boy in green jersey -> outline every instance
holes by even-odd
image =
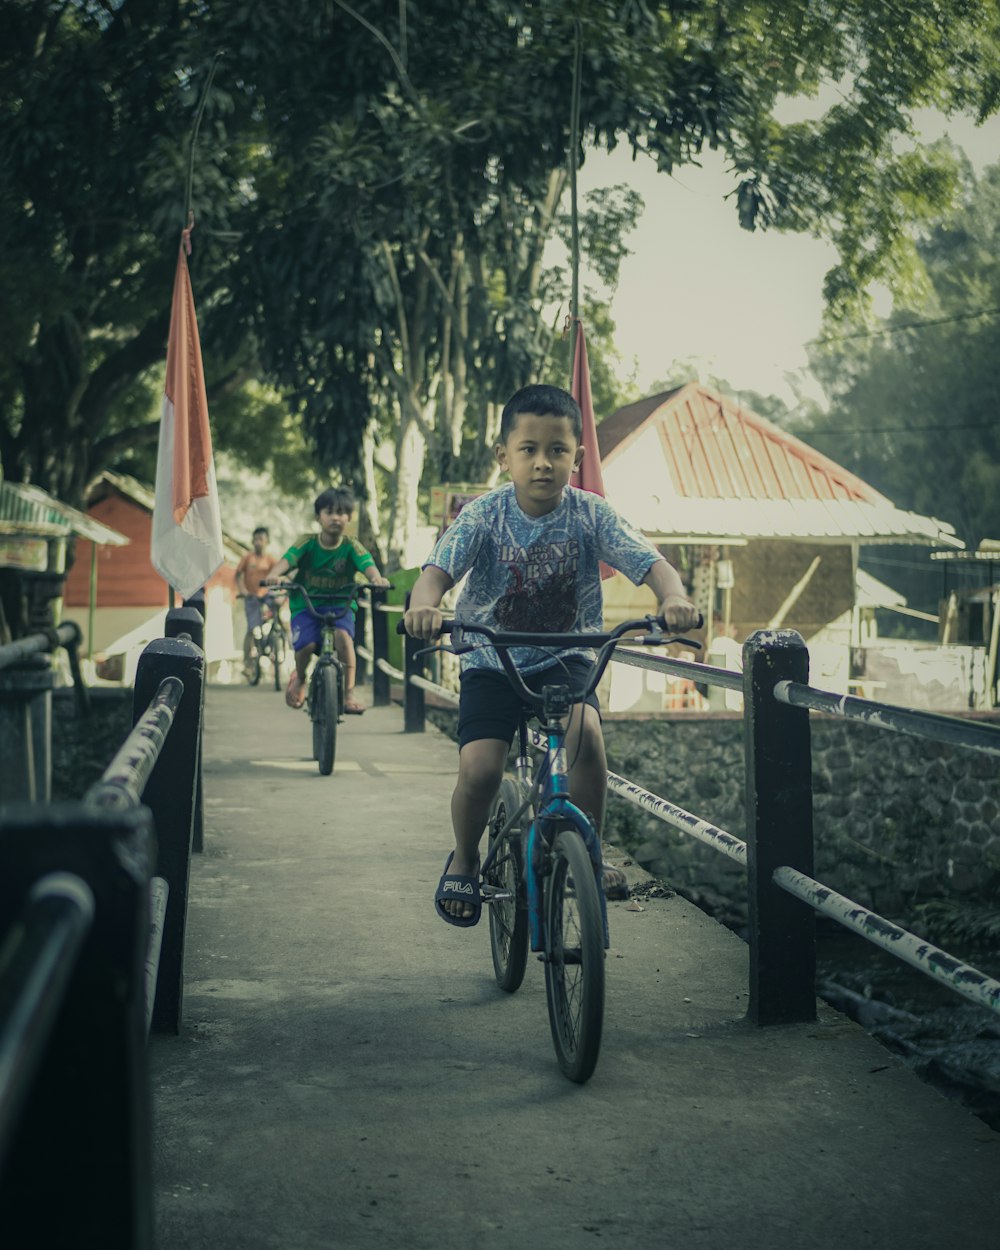
[[[292,638],[295,655],[295,669],[286,687],[286,702],[293,708],[300,708],[305,701],[307,676],[312,657],[321,648],[322,624],[309,612],[304,596],[294,588],[301,584],[314,600],[329,599],[331,592],[342,592],[356,583],[356,573],[363,573],[371,585],[384,587],[390,584],[379,572],[370,553],[355,539],[348,537],[344,532],[353,514],[355,502],[352,492],[346,487],[325,489],[315,500],[315,514],[320,526],[320,533],[305,536],[289,548],[273,567],[267,580],[272,583],[280,579],[290,570],[295,570],[295,581],[288,582]],[[359,715],[366,709],[354,695],[356,663],[354,644],[356,603],[340,594],[341,602],[336,609],[336,644],[338,656],[344,668],[345,688],[344,712]]]

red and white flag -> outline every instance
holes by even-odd
[[[571,476],[571,484],[600,496],[605,496],[598,440],[594,413],[588,359],[583,324],[578,318],[575,322],[577,331],[572,374],[571,393],[581,409],[582,421],[582,444],[585,452],[580,466]],[[601,578],[605,579],[615,576],[615,569],[601,562]]]
[[[160,424],[151,544],[151,564],[184,599],[194,595],[223,563],[224,553],[219,504],[199,336],[187,259],[190,249],[190,228],[183,231],[174,284],[168,345],[165,390]]]

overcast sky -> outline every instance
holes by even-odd
[[[705,153],[703,168],[684,167],[673,177],[657,173],[652,160],[633,161],[623,145],[614,154],[590,153],[579,177],[579,193],[625,181],[639,191],[647,205],[641,222],[628,241],[632,254],[625,260],[611,310],[617,324],[616,346],[626,362],[637,359],[639,384],[644,390],[670,373],[673,360],[696,356],[707,373],[726,379],[735,389],[745,388],[793,401],[784,376],[807,366],[804,343],[819,334],[822,311],[822,281],[836,257],[832,246],[802,235],[743,231],[738,224],[734,200],[723,198],[734,186],[718,153]],[[951,122],[928,115],[923,121],[923,134],[929,141],[947,130],[979,170],[1000,159],[1000,118],[995,117],[978,129],[969,121]],[[584,274],[583,284],[597,280]]]

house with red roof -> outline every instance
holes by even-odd
[[[864,642],[864,621],[872,616],[871,601],[859,594],[859,551],[864,544],[916,544],[928,547],[962,548],[949,523],[899,508],[863,480],[788,432],[710,387],[693,382],[620,408],[597,426],[606,498],[626,517],[643,531],[683,573],[692,597],[706,617],[706,652],[717,636],[741,642],[757,628],[796,629],[807,642],[818,636],[842,641],[841,685],[854,676],[847,671],[850,648]],[[641,601],[621,576],[606,584],[606,616],[610,622],[633,614]]]

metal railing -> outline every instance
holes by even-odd
[[[180,1029],[188,877],[198,812],[204,687],[203,617],[190,607],[167,614],[169,637],[150,643],[140,658],[133,695],[133,728],[101,777],[78,802],[9,802],[0,808],[0,1205],[5,1227],[31,1227],[33,1246],[71,1245],[82,1227],[104,1247],[144,1250],[152,1245],[151,1123],[147,1047],[149,1029],[176,1033]],[[59,1175],[58,1201],[52,1201],[51,1176]]]
[[[747,841],[609,771],[609,790],[741,864],[748,872],[750,975],[748,1016],[759,1025],[815,1020],[816,996],[815,913],[823,914],[979,1006],[1000,1014],[1000,983],[813,878],[812,778],[809,709],[825,712],[876,727],[1000,755],[1000,729],[942,715],[819,690],[807,685],[808,653],[802,638],[792,631],[759,631],[745,642],[743,673],[622,648],[613,655],[614,662],[671,674],[700,683],[740,691],[744,698]],[[426,692],[457,705],[458,695],[425,677],[419,642],[405,638],[405,672],[398,672],[376,655],[375,666],[403,684],[404,724],[410,733],[424,728]]]

